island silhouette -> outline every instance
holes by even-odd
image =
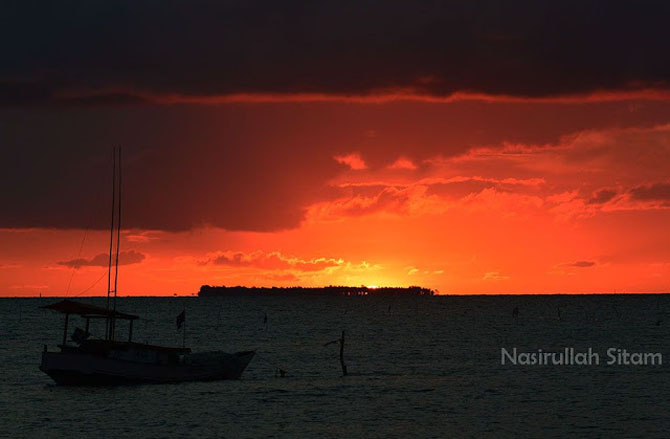
[[[293,286],[291,287],[257,287],[235,286],[218,286],[202,285],[198,293],[199,297],[243,296],[252,295],[289,296],[431,296],[435,294],[434,290],[420,286],[396,287],[338,286],[312,287]]]

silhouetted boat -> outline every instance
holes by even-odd
[[[62,343],[58,346],[61,350],[52,352],[44,346],[40,369],[59,384],[74,385],[96,385],[144,383],[164,383],[190,381],[206,381],[239,378],[254,356],[255,351],[244,351],[231,354],[219,351],[196,353],[185,347],[166,347],[132,342],[133,323],[139,316],[122,313],[116,310],[116,288],[118,277],[118,261],[120,237],[120,172],[119,168],[119,197],[113,309],[110,309],[111,277],[114,229],[114,214],[115,204],[113,199],[110,241],[107,308],[69,300],[65,300],[42,307],[65,314],[65,320]],[[90,339],[90,319],[105,319],[105,339]],[[72,344],[68,344],[68,328],[70,315],[78,315],[86,320],[85,329],[76,328],[71,336]],[[116,320],[128,321],[129,329],[127,341],[116,340]],[[114,195],[116,192],[116,166],[114,166]],[[178,319],[178,325],[185,318],[183,313]]]
[[[68,300],[64,300],[53,304],[42,307],[65,314],[65,323],[62,344],[58,345],[61,351],[49,352],[45,344],[40,369],[59,384],[74,385],[98,385],[144,383],[163,383],[189,381],[206,381],[239,378],[255,354],[252,350],[232,354],[218,351],[194,353],[188,348],[158,346],[132,342],[133,323],[139,316],[113,311],[105,308]],[[105,319],[108,324],[113,320],[126,320],[129,324],[128,341],[115,340],[113,336],[106,339],[88,339],[88,331],[90,319]],[[86,321],[86,331],[76,327],[70,339],[75,343],[68,344],[67,340],[69,316],[74,314],[83,317]]]

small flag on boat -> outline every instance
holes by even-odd
[[[177,328],[178,329],[180,329],[185,321],[185,309],[183,312],[178,315],[176,320]]]

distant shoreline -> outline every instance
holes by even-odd
[[[435,291],[431,289],[417,286],[403,287],[372,287],[362,286],[358,287],[350,286],[303,287],[299,286],[291,287],[273,287],[217,286],[203,285],[196,296],[201,297],[242,296],[327,296],[335,297],[340,296],[435,296]]]

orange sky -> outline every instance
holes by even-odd
[[[0,296],[105,295],[106,282],[107,220],[112,144],[124,147],[124,219],[119,294],[195,294],[201,285],[422,285],[446,294],[606,292],[667,292],[670,287],[670,99],[661,94],[599,99],[588,96],[561,101],[470,99],[433,102],[422,100],[340,101],[327,99],[173,104],[153,104],[147,107],[48,108],[37,111],[2,109],[2,122],[12,126],[11,141],[18,146],[48,140],[62,153],[36,152],[29,157],[9,152],[9,163],[29,164],[22,177],[16,170],[16,195],[26,202],[9,213],[0,234]],[[61,159],[64,167],[50,166]]]

